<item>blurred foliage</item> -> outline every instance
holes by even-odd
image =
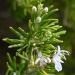
[[[75,25],[74,27],[75,23],[75,0],[71,0],[70,2],[70,0],[66,0],[65,3],[66,3],[65,16],[66,17],[68,26],[69,26],[75,30]]]
[[[8,0],[9,2],[10,9],[9,7],[9,9],[12,15],[12,17],[18,21],[25,19],[26,21],[26,18],[30,17],[27,15],[31,14],[31,9],[34,4],[36,7],[37,3],[45,1],[43,0]]]

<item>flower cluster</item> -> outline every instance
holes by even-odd
[[[41,14],[40,14],[36,17],[36,23],[40,23],[41,22],[41,18],[40,15],[42,14],[42,12],[44,12],[47,13],[48,12],[48,7],[46,7],[44,9],[42,8],[42,4],[39,5],[38,8],[35,6],[32,7],[32,13],[37,13],[38,11],[41,12]],[[39,10],[40,10],[40,11]]]
[[[53,63],[55,64],[55,68],[58,72],[62,70],[62,64],[60,64],[65,62],[61,60],[63,59],[62,58],[66,60],[66,59],[65,55],[69,55],[69,52],[64,50],[61,50],[60,46],[57,46],[57,50],[54,54],[53,58],[51,59],[48,57],[44,57],[41,52],[38,52],[38,57],[35,62],[35,64],[41,63],[40,64],[40,66],[44,66],[48,63],[54,62]]]

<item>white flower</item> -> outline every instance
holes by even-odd
[[[65,54],[67,54],[68,56],[69,52],[68,51],[62,50],[61,51],[60,46],[58,46],[58,50],[56,54],[55,52],[55,55],[53,57],[53,63],[55,64],[55,68],[58,72],[62,70],[62,64],[60,63],[65,63],[60,59],[62,58],[66,59]]]
[[[41,66],[47,65],[46,64],[51,62],[51,60],[48,56],[47,58],[43,57],[41,52],[38,52],[38,58],[36,59],[35,64],[40,63],[40,67]]]
[[[39,15],[36,19],[36,23],[40,23],[41,21],[41,17]]]
[[[32,12],[37,12],[37,10],[36,6],[33,6],[32,8]]]
[[[14,72],[13,75],[16,75],[16,72]]]
[[[47,14],[48,11],[48,7],[45,7],[44,10]]]

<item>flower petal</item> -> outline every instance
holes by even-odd
[[[51,60],[48,56],[47,58],[47,63],[50,63],[51,61]]]
[[[42,53],[40,52],[38,52],[38,58],[41,58],[42,57]]]
[[[55,61],[55,68],[58,72],[62,70],[62,66],[60,62]]]
[[[57,54],[61,54],[61,50],[59,44],[57,47],[58,49]]]
[[[46,65],[46,61],[45,60],[41,60],[40,62],[40,66],[42,66]]]

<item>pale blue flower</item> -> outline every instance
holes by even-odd
[[[41,67],[42,66],[46,65],[46,64],[51,62],[51,59],[48,57],[45,58],[44,55],[43,57],[41,52],[38,52],[38,57],[35,62],[35,64],[39,63]]]
[[[58,72],[62,70],[62,64],[60,63],[64,63],[61,58],[64,58],[66,61],[66,59],[65,55],[69,55],[69,52],[64,50],[62,50],[61,51],[60,46],[56,47],[59,49],[57,49],[57,53],[55,53],[55,55],[53,57],[53,63],[55,64],[55,68]]]

